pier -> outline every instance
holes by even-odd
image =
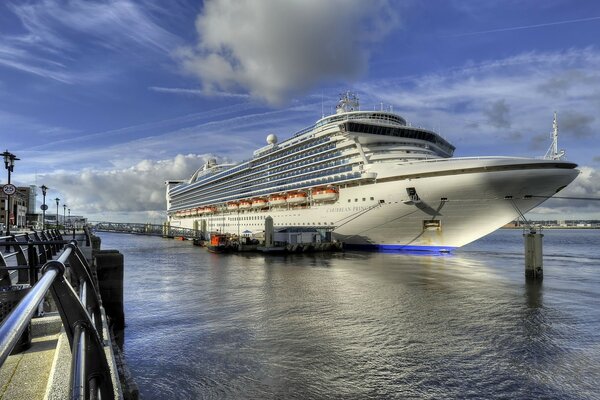
[[[157,236],[174,239],[191,240],[194,244],[206,247],[210,251],[219,253],[232,252],[292,253],[331,251],[339,251],[343,249],[343,242],[331,241],[330,232],[316,227],[295,227],[274,229],[271,216],[265,220],[265,233],[259,238],[250,238],[244,232],[241,236],[224,234],[217,232],[206,232],[196,229],[191,229],[171,226],[167,223],[161,225],[155,224],[110,222],[94,222],[90,225],[94,231],[101,232],[123,233],[140,235]]]
[[[137,399],[137,389],[132,381],[127,379],[128,373],[119,348],[124,322],[122,307],[122,285],[123,259],[121,254],[113,250],[101,251],[99,238],[90,235],[88,231],[61,232],[57,230],[21,233],[0,237],[0,293],[2,301],[2,323],[0,327],[0,399],[97,399]]]
[[[146,235],[167,237],[169,238],[180,237],[188,239],[196,239],[205,240],[204,235],[201,230],[171,226],[167,223],[163,224],[135,223],[119,222],[93,222],[91,226],[93,230],[101,232],[108,232],[125,233]]]

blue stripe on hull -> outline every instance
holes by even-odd
[[[344,248],[347,249],[366,250],[384,252],[402,252],[422,254],[425,253],[448,253],[454,250],[456,247],[444,246],[425,246],[403,245],[368,244],[344,244]]]

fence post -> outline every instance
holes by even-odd
[[[36,249],[33,244],[33,240],[28,240],[28,257],[29,273],[29,282],[31,286],[34,286],[37,281],[37,273],[36,268],[38,264],[38,259]]]

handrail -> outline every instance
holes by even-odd
[[[59,265],[52,264],[48,268],[46,272],[33,288],[29,292],[18,304],[0,326],[0,366],[3,364],[18,341],[36,311],[38,305],[45,296],[56,277],[64,272]]]
[[[108,361],[103,346],[103,332],[101,302],[90,273],[90,266],[75,241],[71,241],[64,249],[57,259],[46,262],[41,269],[42,276],[0,326],[0,367],[14,347],[33,316],[38,305],[50,290],[58,309],[72,352],[72,362],[70,386],[70,399],[100,398],[105,399],[115,398]],[[78,289],[77,292],[65,277],[67,263]],[[36,244],[31,240],[30,245]]]

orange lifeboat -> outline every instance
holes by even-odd
[[[268,202],[270,207],[271,206],[278,206],[285,205],[286,203],[286,196],[284,195],[274,195],[270,196]]]
[[[208,206],[210,207],[205,207],[206,212],[209,213],[215,213],[217,212],[217,208],[213,206]]]
[[[231,202],[227,203],[227,207],[226,205],[228,211],[235,211],[239,209],[239,203],[235,202]]]
[[[267,200],[264,198],[256,198],[252,200],[251,207],[254,208],[263,208],[267,206]]]
[[[338,191],[334,188],[315,188],[312,192],[312,196],[313,200],[318,201],[333,201],[337,200],[338,196]]]
[[[294,193],[289,193],[286,200],[288,204],[305,204],[307,201],[307,194],[303,192],[292,192]]]
[[[243,200],[239,202],[239,209],[241,210],[250,209],[252,205],[252,202],[248,200]]]

